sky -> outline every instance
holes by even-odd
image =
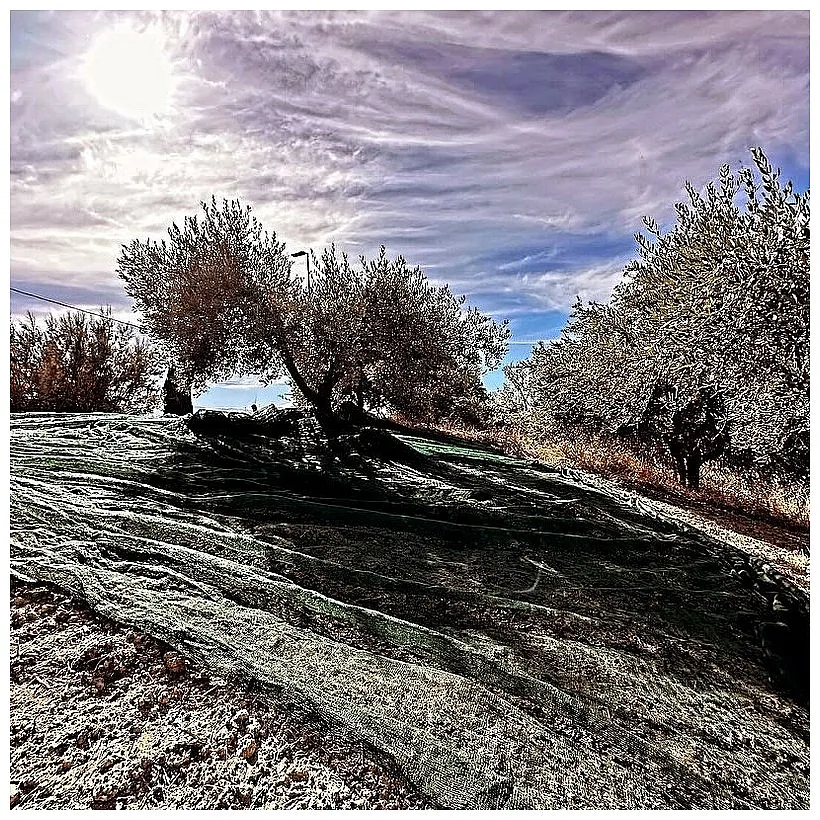
[[[385,245],[484,311],[511,321],[514,341],[507,362],[528,356],[530,342],[557,337],[575,298],[606,300],[636,251],[635,236],[646,213],[668,227],[687,179],[700,189],[726,163],[751,165],[750,147],[760,145],[800,191],[809,185],[809,12],[292,12],[108,12],[12,12],[10,26],[10,280],[19,288],[82,306],[111,305],[120,316],[132,318],[130,302],[113,270],[121,245],[137,238],[162,239],[169,224],[197,211],[202,199],[241,198],[292,251],[335,244],[354,257]],[[242,406],[275,396],[238,379],[200,397],[199,406]],[[12,293],[11,314],[47,307]],[[491,388],[501,383],[497,373],[486,380]]]

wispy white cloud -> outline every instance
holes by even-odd
[[[620,279],[627,260],[616,260],[585,268],[573,268],[550,271],[536,275],[522,274],[517,277],[517,289],[529,294],[538,305],[548,310],[563,310],[577,298],[587,301],[605,301],[609,298],[614,287]]]
[[[319,247],[333,241],[356,254],[387,244],[486,308],[511,315],[568,308],[576,294],[604,299],[628,258],[631,237],[646,212],[668,221],[686,178],[702,185],[725,162],[748,162],[748,147],[760,144],[804,174],[808,165],[809,105],[809,15],[797,12],[576,12],[442,12],[77,13],[14,13],[11,25],[11,278],[50,287],[61,283],[115,299],[114,261],[121,244],[137,236],[161,236],[167,224],[195,211],[201,198],[239,196],[253,205],[262,222],[295,247]],[[99,105],[82,81],[81,62],[95,32],[128,22],[160,32],[175,76],[172,110],[155,122],[139,123]]]

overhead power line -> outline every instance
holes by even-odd
[[[70,304],[29,292],[10,286],[10,291],[39,300],[102,318],[145,332],[142,327],[126,321],[117,319],[111,316],[107,316],[101,313],[78,307]]]
[[[97,312],[82,308],[60,301],[56,300],[10,286],[12,292],[45,302],[57,305],[112,321],[138,330],[142,332],[146,332],[144,328],[129,322],[122,320]],[[533,346],[545,340],[525,341],[519,341],[509,340],[508,345],[522,345]]]

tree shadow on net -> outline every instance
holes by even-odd
[[[662,674],[695,688],[716,686],[716,667],[742,685],[778,691],[803,705],[808,703],[808,606],[793,589],[760,586],[736,550],[699,535],[674,533],[675,525],[651,519],[598,492],[564,480],[562,476],[461,444],[455,451],[409,459],[413,471],[449,488],[450,500],[425,501],[417,486],[403,490],[400,473],[384,474],[406,454],[399,446],[386,458],[377,458],[372,441],[316,442],[315,437],[241,440],[225,435],[200,437],[196,444],[182,442],[152,474],[148,483],[178,492],[176,504],[240,520],[267,548],[268,569],[342,604],[336,617],[294,605],[287,617],[325,635],[391,656],[486,680],[489,674],[510,696],[533,700],[531,677],[590,698],[592,690],[567,665],[561,646],[602,655],[613,652],[650,663]],[[509,653],[502,678],[487,652]],[[247,590],[250,604],[264,607],[266,602]],[[283,540],[291,546],[286,556],[277,547]],[[390,618],[408,626],[392,631]],[[476,666],[475,649],[485,658]]]

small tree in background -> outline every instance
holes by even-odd
[[[158,354],[129,327],[117,324],[110,318],[110,309],[101,309],[101,318],[75,313],[47,317],[44,323],[38,323],[30,312],[23,321],[10,324],[10,398],[11,412],[38,411],[61,412],[115,412],[144,413],[155,409],[158,397],[157,378],[158,374]]]

